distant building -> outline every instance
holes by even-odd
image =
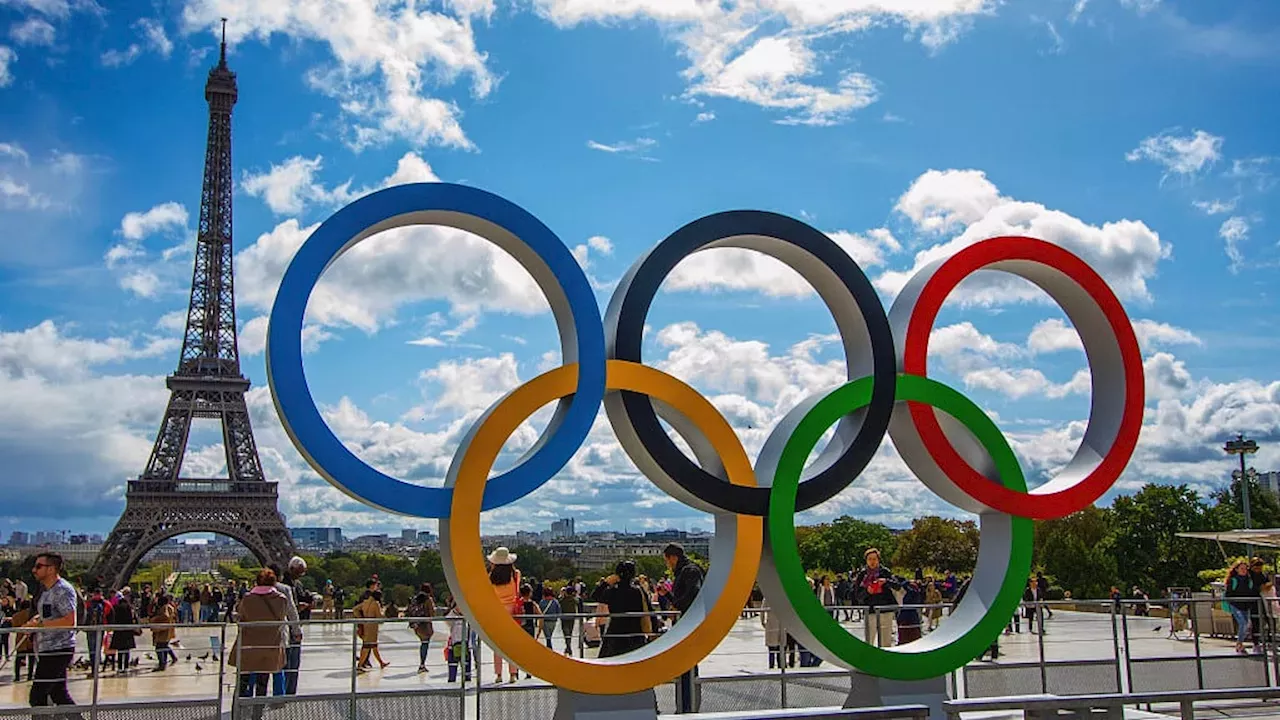
[[[414,529],[402,529],[401,534],[401,542],[405,544],[417,544],[417,539],[418,531]]]
[[[104,543],[104,535],[95,533],[90,536],[89,543],[99,545]]]
[[[435,534],[429,531],[421,531],[417,533],[417,544],[428,547],[434,547],[438,542]]]
[[[357,548],[372,549],[387,547],[390,543],[389,535],[385,533],[359,536],[350,541],[350,545]]]
[[[575,536],[574,522],[574,518],[562,518],[551,523],[550,536],[550,540],[557,540],[570,539]]]
[[[33,540],[34,544],[39,546],[50,545],[58,545],[66,543],[65,533],[56,531],[40,531],[35,534]]]
[[[80,534],[72,534],[69,538],[69,544],[74,545],[81,545],[88,544],[89,540],[88,535]]]
[[[290,534],[296,545],[304,549],[327,550],[337,549],[343,546],[342,530],[336,527],[328,528],[290,528]]]
[[[1267,489],[1275,495],[1280,496],[1280,472],[1272,471],[1266,472],[1258,473],[1257,480],[1260,486]]]
[[[30,537],[28,533],[21,531],[12,531],[10,535],[9,544],[11,546],[26,546],[30,545]]]

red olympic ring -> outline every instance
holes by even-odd
[[[926,450],[945,476],[959,489],[992,510],[1042,520],[1064,517],[1098,500],[1120,476],[1134,451],[1141,430],[1144,408],[1144,374],[1141,353],[1134,330],[1120,303],[1105,281],[1084,261],[1057,245],[1027,237],[1005,236],[978,242],[937,264],[919,292],[902,347],[902,370],[909,374],[927,376],[928,341],[942,303],[963,279],[980,269],[1005,269],[1036,283],[1062,305],[1070,318],[1074,312],[1062,299],[1082,290],[1102,314],[1094,319],[1078,309],[1072,320],[1083,338],[1093,376],[1093,393],[1089,425],[1115,423],[1098,409],[1110,398],[1099,397],[1109,391],[1121,391],[1124,405],[1117,424],[1098,431],[1108,448],[1095,448],[1084,442],[1066,470],[1049,482],[1029,492],[1013,491],[978,472],[956,449],[941,426],[933,408],[919,403],[909,402],[910,417]],[[1098,360],[1113,359],[1117,350],[1124,388],[1100,388]],[[1114,345],[1092,347],[1083,327],[1092,320],[1104,320],[1114,338]]]

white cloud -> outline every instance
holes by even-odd
[[[852,113],[874,102],[880,94],[875,80],[848,68],[829,70],[813,47],[818,39],[851,34],[889,23],[902,24],[933,52],[959,37],[977,16],[992,12],[997,4],[986,0],[928,0],[906,3],[883,0],[728,0],[724,3],[690,0],[534,0],[542,14],[561,26],[649,19],[667,30],[691,65],[682,73],[689,84],[685,98],[716,97],[733,99],[782,112],[781,123],[825,125],[846,121]]]
[[[977,170],[952,170],[940,171],[931,169],[918,177],[896,202],[895,210],[907,217],[920,229],[935,232],[945,232],[969,225],[981,219],[993,208],[1005,201],[994,184],[989,181],[984,172]]]
[[[16,143],[12,143],[0,142],[0,157],[12,157],[18,159],[24,166],[29,165],[30,159],[28,154],[21,146]]]
[[[295,156],[288,158],[281,164],[271,164],[269,170],[259,173],[245,171],[240,186],[248,195],[261,198],[275,214],[301,214],[312,204],[327,208],[344,204],[376,190],[400,184],[420,182],[438,182],[438,178],[428,163],[415,152],[407,152],[398,161],[396,170],[374,187],[351,188],[351,179],[329,189],[315,178],[323,166],[323,157],[318,155],[311,159]]]
[[[604,255],[611,255],[613,251],[613,245],[610,239],[606,237],[597,235],[587,239],[587,244],[590,249]]]
[[[1145,160],[1156,162],[1165,168],[1167,174],[1171,173],[1184,176],[1193,176],[1222,158],[1221,150],[1224,139],[1201,130],[1195,130],[1192,135],[1180,136],[1168,131],[1143,139],[1138,147],[1126,154],[1126,160],[1131,162]]]
[[[1230,270],[1234,273],[1239,271],[1245,260],[1239,244],[1248,239],[1251,228],[1249,219],[1239,216],[1232,216],[1223,222],[1219,229],[1219,235],[1225,243],[1225,251],[1231,261]]]
[[[694,121],[696,123],[703,123],[712,121],[717,117],[714,111],[704,111],[697,114]]]
[[[594,140],[588,140],[586,146],[591,149],[611,154],[624,155],[650,161],[656,160],[648,153],[657,147],[658,141],[650,137],[638,137],[633,140],[627,141],[622,141],[611,144],[602,143]]]
[[[917,270],[934,261],[951,256],[963,248],[987,238],[1006,235],[1029,236],[1062,246],[1088,262],[1122,298],[1150,299],[1146,280],[1154,275],[1159,262],[1170,255],[1171,247],[1143,222],[1126,219],[1092,226],[1060,210],[1050,210],[1042,204],[1017,200],[1001,195],[980,171],[930,170],[917,179],[899,201],[900,211],[923,232],[964,228],[957,237],[918,252],[911,270],[886,272],[874,281],[886,293],[896,294]],[[989,305],[1014,301],[1040,301],[1045,296],[1028,283],[1002,273],[990,273],[967,279],[953,296],[963,303]]]
[[[815,294],[813,288],[796,272],[780,261],[754,250],[735,248],[711,248],[694,253],[679,262],[664,282],[664,287],[671,291],[698,291],[709,292],[721,290],[759,292],[772,297],[807,297]],[[884,264],[886,255],[901,249],[900,244],[887,229],[877,228],[861,234],[841,230],[828,232],[828,236],[850,255],[863,269]]]
[[[25,21],[13,24],[10,29],[10,37],[17,43],[21,45],[39,45],[48,46],[53,44],[56,36],[55,28],[45,20],[35,17],[29,17]]]
[[[51,378],[84,377],[92,367],[142,358],[150,358],[176,350],[180,346],[170,338],[146,337],[140,345],[135,339],[112,337],[102,340],[95,340],[70,337],[51,320],[47,320],[23,331],[10,332],[0,331],[0,369],[11,377],[35,374]]]
[[[182,204],[171,201],[156,205],[145,211],[131,211],[124,216],[117,232],[124,240],[109,248],[104,256],[107,267],[116,271],[120,288],[143,298],[156,298],[168,285],[165,280],[177,282],[176,269],[162,259],[148,263],[143,260],[148,256],[142,241],[154,235],[161,235],[181,245],[165,251],[166,256],[179,247],[187,251],[187,224],[189,217],[186,209]]]
[[[1056,384],[1051,381],[1039,370],[1030,368],[1011,369],[991,367],[971,371],[963,375],[963,381],[966,387],[971,389],[976,388],[999,393],[1014,399],[1035,395],[1043,395],[1050,398],[1060,398],[1070,395],[1087,395],[1091,388],[1088,370],[1078,371],[1068,383]]]
[[[1207,215],[1225,214],[1233,211],[1237,205],[1237,199],[1234,198],[1229,200],[1220,200],[1216,199],[1207,201],[1193,201],[1193,205]]]
[[[162,287],[162,282],[158,275],[151,269],[144,268],[131,271],[121,276],[119,281],[120,287],[140,297],[147,298],[153,298],[157,296]]]
[[[32,189],[30,185],[7,175],[0,174],[0,206],[11,209],[21,209],[32,210],[45,209],[52,206],[52,200],[46,195]]]
[[[185,206],[172,200],[155,206],[143,212],[131,211],[122,218],[119,232],[125,239],[134,241],[141,240],[150,235],[168,230],[185,228],[189,216]]]
[[[10,67],[18,58],[17,53],[7,46],[0,45],[0,88],[6,87],[12,83],[14,77]]]
[[[337,0],[320,4],[306,0],[186,0],[182,17],[185,32],[217,29],[221,17],[233,18],[227,27],[228,41],[235,44],[252,37],[267,43],[276,33],[299,41],[313,41],[327,45],[335,63],[311,68],[306,77],[311,86],[338,101],[342,114],[350,119],[346,142],[356,149],[403,140],[415,146],[434,144],[471,149],[472,145],[459,123],[462,112],[456,103],[430,95],[430,85],[451,85],[461,76],[469,76],[473,96],[485,98],[498,82],[487,66],[487,55],[478,49],[470,18],[475,14],[486,18],[492,11],[492,2],[450,2],[447,14],[422,3],[372,3],[361,0]]]
[[[1034,354],[1045,354],[1068,350],[1084,350],[1077,332],[1063,320],[1059,318],[1052,318],[1037,323],[1028,336],[1027,349]],[[1131,322],[1140,347],[1143,352],[1149,352],[1159,348],[1177,345],[1189,345],[1202,346],[1202,340],[1191,331],[1169,324],[1147,319],[1139,319]]]
[[[142,42],[133,42],[123,49],[109,49],[101,54],[101,61],[104,66],[111,67],[119,67],[126,66],[132,63],[146,51],[150,50],[155,52],[164,58],[168,58],[173,50],[173,43],[167,36],[163,26],[159,21],[147,18],[140,18],[132,26]]]

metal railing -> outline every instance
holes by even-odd
[[[556,689],[520,671],[518,682],[486,682],[493,653],[459,617],[436,616],[427,646],[427,673],[416,672],[422,644],[409,626],[423,618],[353,618],[304,620],[296,694],[276,694],[275,682],[287,680],[273,673],[265,696],[243,697],[239,672],[246,649],[235,644],[240,631],[264,623],[102,626],[76,629],[78,664],[71,670],[70,685],[80,717],[90,720],[124,718],[127,707],[173,707],[172,720],[204,718],[229,710],[233,718],[252,718],[268,707],[274,717],[365,717],[409,713],[471,720],[519,713],[555,713]],[[1103,601],[1028,604],[1026,614],[999,641],[999,653],[968,664],[949,677],[952,697],[973,699],[1035,694],[1074,695],[1276,687],[1278,678],[1274,626],[1265,612],[1259,618],[1259,653],[1236,654],[1233,621],[1220,600],[1195,599],[1145,602],[1150,614],[1138,615],[1140,603]],[[766,644],[767,608],[747,608],[725,647],[702,662],[686,705],[672,682],[655,689],[659,711],[740,712],[841,705],[850,691],[850,672],[818,662],[804,647],[781,640],[775,649]],[[589,612],[546,617],[537,639],[581,658],[598,653],[598,626],[603,615]],[[106,646],[109,632],[142,632],[123,672],[100,665],[96,673],[87,659],[89,637]],[[0,716],[66,714],[57,708],[27,708],[24,700],[33,682],[9,680],[13,659],[0,668]],[[886,627],[897,634],[896,622],[882,623],[873,608],[829,608],[849,631],[863,638]],[[386,670],[361,671],[356,661],[364,644],[359,627],[379,626],[378,649],[393,664]],[[149,645],[145,630],[171,628],[178,630],[177,662],[160,672],[155,647]],[[464,650],[449,674],[444,641],[455,628]],[[929,631],[931,609],[948,606],[920,606],[925,632]],[[51,630],[0,630],[10,636]]]

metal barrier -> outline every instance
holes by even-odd
[[[1059,717],[1061,711],[1102,711],[1102,717],[1123,719],[1125,706],[1177,705],[1181,720],[1195,720],[1195,707],[1196,703],[1238,700],[1264,700],[1280,699],[1280,688],[1247,688],[1240,689],[1098,694],[1047,697],[1021,696],[981,699],[952,700],[943,704],[948,717],[954,720],[967,712],[1022,711],[1028,720]]]
[[[556,688],[521,674],[520,682],[494,684],[488,667],[494,652],[480,642],[461,618],[435,617],[435,633],[428,646],[428,673],[416,674],[419,642],[407,626],[417,618],[306,620],[298,694],[241,697],[236,659],[227,657],[238,633],[239,624],[174,625],[184,643],[176,649],[180,660],[162,674],[141,666],[123,673],[73,671],[72,690],[80,717],[90,720],[141,717],[195,720],[230,711],[234,718],[328,718],[436,716],[466,720],[510,717],[514,713],[555,714]],[[951,676],[955,697],[974,699],[1046,694],[1062,696],[1275,687],[1277,654],[1270,628],[1264,630],[1259,654],[1236,654],[1221,612],[1202,600],[1183,599],[1174,603],[1188,624],[1174,641],[1169,617],[1134,616],[1136,602],[1033,603],[1030,632],[1002,636],[999,657],[972,662]],[[763,642],[765,608],[747,608],[724,648],[703,662],[693,684],[691,710],[702,713],[767,711],[841,705],[850,691],[850,673],[839,668],[791,666],[786,646],[770,651]],[[594,654],[597,613],[556,616],[571,621],[567,645],[561,623],[548,623],[553,648],[587,658]],[[355,663],[361,644],[356,625],[381,625],[380,649],[395,663],[390,670],[362,673]],[[0,717],[65,715],[60,708],[24,708],[26,682],[0,683]],[[450,623],[458,623],[469,650],[469,668],[459,663],[453,682],[444,674],[443,647]],[[655,688],[660,713],[678,712],[675,683]],[[860,608],[832,608],[855,634],[869,625]],[[85,632],[150,630],[151,626],[77,628],[78,654],[85,655]],[[154,662],[153,650],[140,638],[131,663]]]

